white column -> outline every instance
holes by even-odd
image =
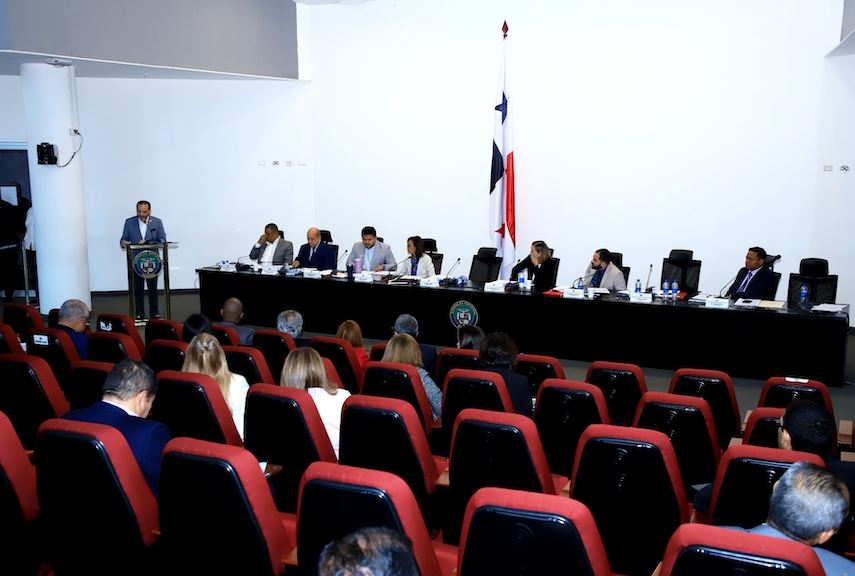
[[[21,64],[21,83],[25,114],[37,260],[40,305],[43,312],[58,307],[67,299],[74,298],[81,300],[91,307],[90,285],[81,150],[66,167],[59,166],[68,162],[82,140],[71,133],[78,128],[77,100],[74,67],[34,63]],[[41,141],[57,145],[58,165],[38,165],[36,147]]]

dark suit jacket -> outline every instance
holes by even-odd
[[[145,479],[155,496],[158,496],[159,479],[162,453],[165,446],[172,436],[166,426],[159,422],[129,415],[122,408],[100,401],[89,407],[68,412],[62,417],[70,420],[109,425],[117,429],[125,438],[140,467]]]
[[[145,238],[141,238],[139,227],[139,221],[137,216],[133,216],[125,221],[124,227],[121,239],[131,242],[132,244],[149,243],[163,244],[167,241],[166,234],[162,222],[159,218],[153,216],[149,216],[148,225]]]
[[[436,366],[438,354],[435,346],[419,343],[420,350],[422,355],[422,365],[432,378],[436,378]],[[441,389],[442,383],[438,383]]]
[[[534,265],[529,255],[512,268],[511,280],[515,281],[520,271],[524,270],[528,271],[529,276],[532,280],[533,289],[538,292],[546,292],[554,287],[554,280],[556,269],[556,264],[555,260],[551,258],[543,263],[538,267]]]
[[[314,255],[310,260],[309,256],[310,252],[308,243],[301,245],[299,252],[296,258],[300,263],[301,267],[317,268],[319,270],[329,270],[334,269],[336,265],[335,258],[335,252],[326,242],[320,242],[315,251]]]
[[[272,261],[272,265],[279,265],[290,264],[293,260],[293,246],[292,242],[288,241],[281,237],[277,244]],[[257,247],[255,246],[252,247],[249,255],[250,259],[261,259],[269,245],[266,242]]]
[[[68,334],[76,349],[81,360],[88,360],[88,335],[85,333],[79,333],[64,325],[57,324],[56,328],[61,330]]]
[[[532,417],[532,406],[531,385],[528,378],[505,367],[485,365],[482,369],[500,374],[503,378],[509,391],[513,406],[515,412],[529,417]]]
[[[233,322],[223,321],[219,324],[234,328],[238,333],[240,340],[240,345],[245,346],[251,346],[255,331],[253,328],[248,327]]]
[[[772,271],[764,266],[757,270],[751,281],[743,292],[738,292],[738,289],[748,273],[748,269],[744,267],[739,271],[735,280],[728,291],[726,295],[733,299],[743,298],[750,299],[768,299],[773,277]]]

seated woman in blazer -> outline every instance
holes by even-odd
[[[424,240],[419,236],[412,236],[407,239],[407,251],[410,256],[406,259],[402,265],[397,269],[396,274],[416,276],[423,278],[431,277],[436,275],[435,269],[432,258],[424,250]]]
[[[512,270],[511,279],[515,280],[521,271],[526,270],[530,279],[532,280],[533,289],[538,292],[544,292],[553,288],[556,269],[556,263],[552,256],[549,248],[545,242],[541,241],[536,241],[531,244],[530,255],[518,263]]]

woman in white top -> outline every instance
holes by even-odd
[[[424,278],[431,277],[436,275],[435,268],[431,256],[424,251],[424,240],[419,236],[412,236],[407,239],[407,250],[410,256],[397,269],[397,274],[416,276]]]
[[[246,398],[249,386],[244,376],[230,372],[223,350],[216,337],[207,333],[200,333],[192,339],[188,346],[182,371],[204,374],[213,377],[216,381],[230,410],[234,423],[242,440],[244,436],[244,421]]]
[[[307,347],[301,347],[290,352],[286,358],[281,375],[280,385],[287,387],[307,390],[316,406],[337,458],[339,454],[341,413],[344,402],[351,395],[347,390],[339,389],[335,384],[328,381],[321,356],[314,349]]]

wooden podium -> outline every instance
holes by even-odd
[[[135,296],[134,277],[138,276],[145,279],[157,278],[162,272],[164,280],[165,312],[165,318],[171,319],[171,306],[169,264],[169,251],[178,247],[178,242],[167,242],[162,244],[151,243],[141,244],[130,244],[126,246],[129,305],[129,316],[135,319]]]

